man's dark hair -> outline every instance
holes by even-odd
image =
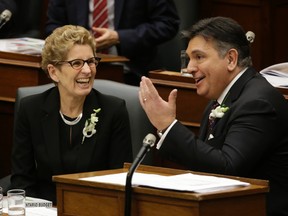
[[[224,17],[214,17],[203,19],[194,24],[191,28],[187,30],[182,32],[184,38],[191,39],[197,36],[202,36],[205,40],[214,42],[216,50],[222,58],[231,48],[237,49],[239,55],[238,58],[238,66],[242,67],[247,67],[252,65],[252,62],[250,52],[250,42],[247,40],[246,35],[242,27],[234,20],[230,18]]]

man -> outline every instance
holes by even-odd
[[[270,191],[267,196],[267,215],[288,215],[288,135],[287,131],[288,125],[288,106],[282,94],[273,87],[258,73],[251,67],[252,63],[250,53],[250,43],[245,34],[241,26],[232,19],[221,17],[215,17],[201,20],[184,34],[189,40],[186,52],[189,57],[188,72],[193,75],[197,89],[197,94],[212,100],[204,112],[198,137],[192,132],[181,124],[176,118],[176,103],[177,89],[171,91],[167,102],[161,98],[149,78],[143,77],[140,84],[139,99],[152,124],[157,128],[161,138],[156,147],[164,156],[181,164],[192,170],[263,179],[269,180],[270,186]],[[213,101],[217,101],[220,105],[216,108],[211,109]],[[209,119],[214,121],[214,127],[208,129]]]
[[[179,25],[179,19],[175,5],[173,0],[116,0],[107,0],[108,11],[109,27],[103,27],[93,26],[92,18],[93,8],[93,0],[50,0],[48,7],[48,20],[46,30],[48,35],[57,27],[67,24],[79,25],[92,30],[97,34],[96,43],[97,41],[97,50],[105,48],[110,48],[109,53],[127,57],[130,61],[125,66],[125,82],[134,85],[139,85],[140,79],[142,75],[147,75],[149,70],[160,68],[154,60],[157,54],[157,46],[173,38],[178,31]]]

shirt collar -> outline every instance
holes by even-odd
[[[230,89],[233,85],[242,75],[245,71],[246,71],[247,67],[245,68],[234,77],[234,78],[228,85],[224,90],[220,96],[217,100],[218,103],[221,104],[222,104],[226,96]]]

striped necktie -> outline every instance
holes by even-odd
[[[207,135],[208,137],[211,133],[215,124],[216,120],[216,118],[208,118],[208,124]],[[214,101],[211,107],[211,110],[215,109],[216,107],[220,105],[217,101]]]
[[[94,0],[94,4],[93,19],[93,26],[96,27],[104,28],[108,28],[108,15],[107,0]]]

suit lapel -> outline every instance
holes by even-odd
[[[96,125],[96,134],[89,138],[85,138],[85,139],[79,151],[77,162],[77,170],[87,170],[88,166],[94,155],[93,153],[95,150],[96,146],[98,142],[98,134],[99,126],[101,123],[101,114],[102,110],[96,115],[99,117],[99,121]],[[85,101],[83,113],[83,117],[85,118],[85,122],[88,118],[90,118],[92,113],[94,109],[101,108],[99,104],[99,99],[95,93],[96,91],[92,89],[91,93],[87,96]],[[85,155],[85,157],[82,156]]]
[[[238,98],[241,94],[245,86],[249,80],[250,80],[257,75],[257,72],[252,68],[248,68],[242,75],[235,83],[231,88],[228,94],[229,94],[225,101],[226,106],[230,107],[234,101],[238,99]]]
[[[59,130],[59,123],[58,125],[59,117],[59,93],[57,87],[55,87],[50,93],[47,98],[42,109],[44,110],[43,115],[41,119],[41,125],[44,137],[44,141],[46,146],[47,152],[47,157],[50,157],[51,159],[52,164],[51,165],[53,168],[57,173],[61,173],[63,169],[62,168],[62,164],[60,156]]]
[[[118,29],[119,24],[121,15],[123,11],[123,8],[125,0],[115,0],[114,10],[115,10],[114,28],[117,29]]]
[[[78,25],[82,26],[88,29],[89,28],[89,24],[88,20],[89,16],[88,15],[90,11],[89,10],[89,0],[82,0],[80,5],[78,0],[69,0],[69,3],[65,3],[67,4],[68,17],[69,17],[68,19],[70,23],[68,24]],[[68,2],[67,0],[66,2]]]
[[[238,99],[239,95],[240,96],[243,89],[249,80],[256,76],[257,72],[252,68],[248,68],[242,75],[235,83],[228,92],[224,102],[225,106],[230,107],[231,107],[234,101]],[[210,136],[207,133],[208,120],[210,112],[210,108],[213,102],[212,100],[207,106],[205,109],[204,113],[204,117],[201,123],[201,129],[199,132],[199,137],[201,140],[205,140],[207,136]],[[219,121],[219,118],[215,124],[215,127],[213,128],[212,133],[213,135],[213,133],[219,124],[216,123]]]

